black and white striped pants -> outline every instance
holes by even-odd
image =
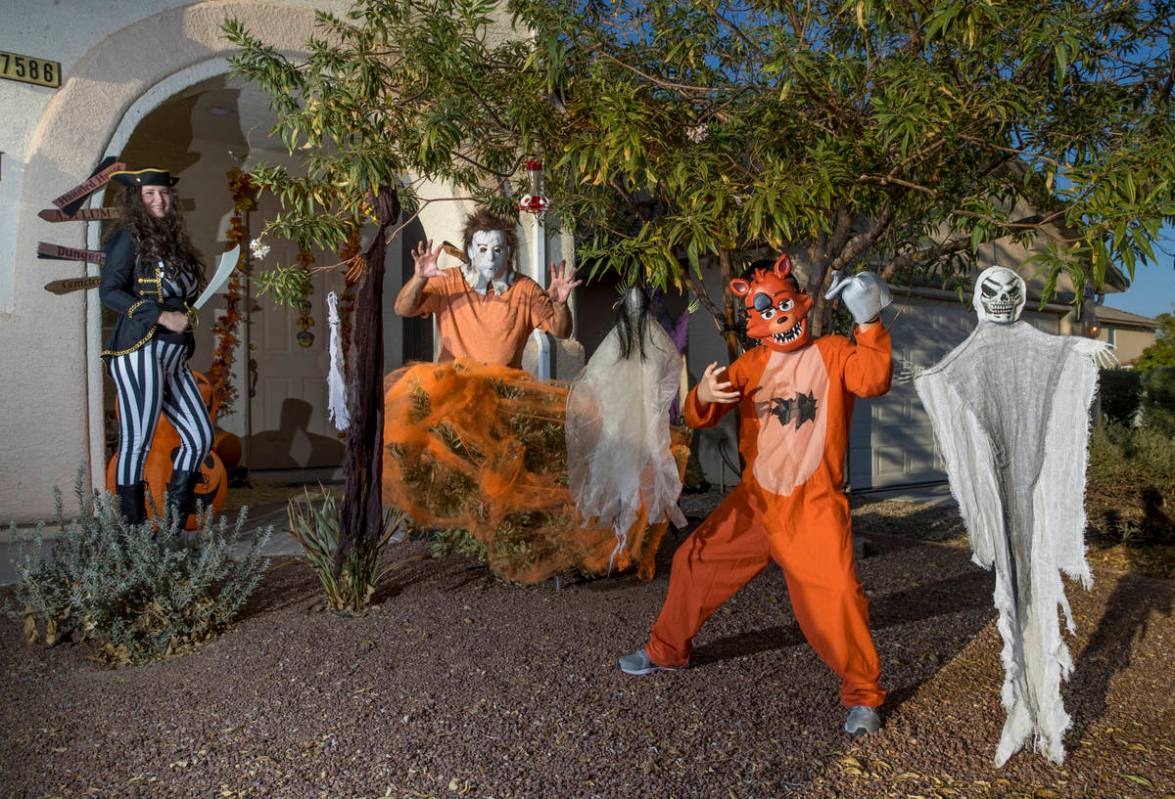
[[[117,390],[119,407],[120,433],[115,482],[119,485],[134,485],[142,480],[144,465],[162,411],[180,434],[181,445],[172,464],[175,470],[196,471],[212,446],[213,430],[208,414],[185,356],[185,345],[152,339],[136,351],[110,358],[110,371]]]

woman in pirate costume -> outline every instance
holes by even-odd
[[[213,428],[188,363],[195,346],[191,329],[194,313],[187,304],[196,298],[206,282],[198,251],[194,249],[177,209],[173,186],[179,181],[166,171],[152,168],[114,173],[113,179],[126,187],[121,200],[121,218],[107,240],[99,294],[102,304],[118,314],[112,334],[103,352],[118,393],[120,431],[115,488],[124,514],[131,524],[145,521],[144,463],[162,410],[182,438],[167,491],[167,504],[179,518],[180,525],[193,510],[194,488],[199,479],[199,466],[213,443]]]

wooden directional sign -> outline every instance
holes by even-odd
[[[125,169],[125,164],[116,160],[112,155],[103,160],[93,174],[85,181],[54,200],[52,204],[63,211],[66,215],[72,216],[82,204],[87,196],[108,182],[112,173]]]
[[[44,286],[46,290],[58,295],[69,293],[74,291],[95,288],[99,286],[101,278],[98,275],[93,277],[63,279],[52,281]]]
[[[107,208],[85,209],[79,210],[71,216],[58,209],[45,209],[38,212],[38,216],[42,219],[49,222],[82,221],[111,220],[119,218],[121,212],[115,207]]]
[[[41,241],[38,245],[38,257],[44,259],[82,261],[98,264],[104,263],[105,257],[104,251],[73,248],[47,243]]]

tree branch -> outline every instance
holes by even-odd
[[[894,220],[895,212],[891,203],[887,202],[881,215],[871,229],[852,238],[827,268],[826,273],[837,270],[843,270],[871,247],[889,228]]]
[[[594,50],[601,56],[630,71],[659,87],[684,92],[694,92],[708,95],[720,91],[715,88],[672,82],[644,72],[636,67],[626,63],[598,47]]]
[[[964,236],[940,244],[906,253],[896,257],[881,268],[880,273],[884,279],[889,280],[900,270],[908,268],[917,264],[936,259],[942,256],[963,250],[970,246],[970,236]]]
[[[896,185],[924,193],[937,200],[940,194],[931,188],[895,177],[887,176],[862,175],[858,178],[858,182],[873,184],[884,186],[891,185]]]

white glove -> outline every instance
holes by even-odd
[[[839,271],[834,271],[831,284],[824,298],[830,300],[840,295],[840,299],[849,310],[858,325],[873,321],[879,316],[881,310],[888,306],[892,301],[891,293],[885,281],[875,273],[867,271],[852,275],[845,276]]]

